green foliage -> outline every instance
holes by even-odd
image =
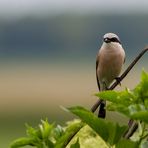
[[[16,148],[21,147],[26,145],[35,146],[38,148],[44,148],[46,144],[46,146],[51,148],[55,145],[54,144],[50,139],[50,137],[54,128],[54,125],[53,124],[49,124],[47,120],[43,121],[42,119],[41,122],[41,123],[38,128],[34,128],[28,125],[26,125],[27,130],[26,131],[27,137],[23,138],[20,138],[15,141],[11,144],[11,148]]]
[[[94,114],[87,110],[81,107],[74,107],[69,109],[70,111],[78,116],[86,123],[96,132],[102,137],[102,139],[111,145],[113,145],[117,143],[122,137],[122,136],[127,129],[127,127],[125,126],[120,126],[117,124],[113,124],[115,123],[108,122],[95,116]]]
[[[33,145],[34,142],[34,138],[24,137],[25,138],[20,138],[16,140],[11,144],[11,148],[16,148],[28,145]]]
[[[66,146],[66,144],[67,146],[69,142],[78,131],[83,127],[83,123],[81,122],[75,122],[77,123],[73,122],[66,128],[66,129],[64,133],[58,140],[55,145],[55,148],[65,148]]]
[[[127,89],[123,91],[119,92],[113,91],[107,91],[101,92],[95,95],[102,99],[107,100],[111,102],[107,107],[108,110],[117,111],[127,116],[132,119],[137,120],[144,121],[142,122],[148,123],[148,74],[144,72],[142,72],[141,81],[135,88],[136,89],[131,90]]]
[[[80,148],[79,139],[77,139],[76,143],[73,144],[69,147],[72,148]]]
[[[117,142],[116,148],[125,148],[127,146],[129,148],[138,148],[139,146],[137,142],[134,142],[130,140],[124,139],[122,139],[118,144]]]
[[[47,120],[43,121],[43,119],[38,127],[34,128],[28,125],[26,125],[27,130],[26,131],[27,137],[20,138],[11,143],[11,148],[17,148],[28,145],[38,148],[86,148],[95,147],[108,148],[112,147],[117,148],[122,148],[126,147],[135,148],[144,148],[148,147],[148,140],[147,142],[148,134],[147,126],[148,122],[148,74],[143,71],[141,78],[141,82],[132,90],[127,89],[123,91],[119,92],[113,91],[106,91],[95,94],[100,98],[108,101],[111,103],[107,107],[107,109],[121,113],[125,115],[131,119],[136,120],[139,124],[138,128],[129,140],[123,137],[129,126],[123,125],[122,126],[117,123],[98,118],[93,113],[86,109],[82,107],[72,107],[67,110],[79,117],[81,120],[76,120],[69,122],[63,127],[59,125],[49,124]]]

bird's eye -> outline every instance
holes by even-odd
[[[118,42],[118,39],[114,37],[110,39],[112,42]]]
[[[120,41],[115,37],[114,37],[110,39],[111,42],[115,42],[120,43]]]

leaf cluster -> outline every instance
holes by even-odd
[[[12,148],[17,148],[28,145],[38,148],[65,148],[68,144],[72,138],[75,133],[76,133],[82,128],[83,124],[79,121],[74,121],[69,124],[65,127],[63,127],[59,125],[51,124],[46,120],[41,120],[41,124],[39,124],[39,126],[34,128],[28,125],[26,125],[26,135],[28,136],[20,138],[12,142],[10,146]],[[71,148],[75,148],[74,145],[78,146],[79,144],[78,140],[77,139],[76,143],[71,145]]]
[[[132,119],[137,120],[139,120],[145,122],[147,125],[148,121],[148,74],[143,71],[142,74],[141,78],[141,82],[132,90],[127,89],[123,91],[119,92],[113,91],[107,91],[101,92],[95,95],[98,96],[100,98],[108,101],[111,102],[107,107],[108,110],[111,111],[116,111],[121,113]]]
[[[125,139],[123,136],[128,129],[128,125],[119,125],[119,123],[109,121],[96,117],[91,111],[79,106],[66,109],[80,118],[80,120],[75,120],[68,123],[63,127],[59,125],[51,124],[46,120],[42,120],[38,127],[34,128],[28,125],[26,125],[27,130],[26,131],[27,136],[16,140],[11,144],[11,148],[17,148],[28,145],[33,146],[37,148],[87,148],[94,147],[111,148],[109,147],[120,148],[128,147],[131,148],[146,148],[148,145],[148,132],[147,128],[148,120],[148,74],[142,71],[141,82],[132,90],[127,89],[121,92],[111,91],[106,91],[96,94],[96,96],[102,99],[110,102],[107,107],[108,110],[115,111],[123,114],[130,119],[136,120],[139,124],[139,128],[130,139]]]

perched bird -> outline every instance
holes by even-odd
[[[120,73],[125,60],[125,53],[120,41],[119,37],[116,34],[112,33],[106,33],[103,37],[103,43],[97,55],[96,62],[96,74],[98,87],[100,91],[103,91],[108,89],[110,85],[115,79],[117,80],[119,79],[119,75]],[[98,117],[105,118],[106,114],[105,107],[106,103],[107,102],[102,100],[99,110]]]

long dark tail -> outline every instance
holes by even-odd
[[[99,108],[98,117],[103,118],[107,117],[106,116],[106,110],[105,109],[106,105],[106,101],[102,100],[102,101]]]

